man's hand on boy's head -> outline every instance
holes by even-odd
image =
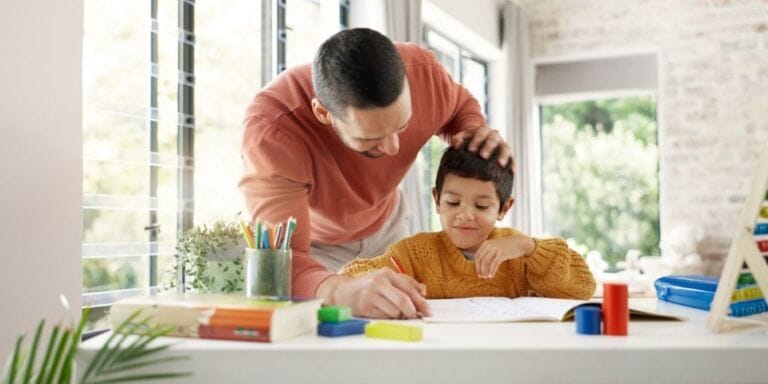
[[[493,278],[502,262],[512,259],[532,254],[535,248],[535,243],[532,238],[524,235],[516,235],[514,236],[486,240],[480,247],[475,255],[475,264],[478,275],[482,278]]]
[[[383,268],[352,279],[341,276],[335,276],[328,279],[328,283],[335,285],[332,290],[332,300],[328,300],[324,295],[320,294],[329,304],[350,306],[354,316],[373,318],[400,318],[413,319],[422,316],[430,316],[431,312],[425,298],[426,294],[426,286],[418,282],[409,275],[397,273],[388,268]]]
[[[498,162],[501,167],[504,167],[511,163],[510,172],[515,172],[515,167],[514,158],[508,145],[502,138],[497,130],[493,130],[487,126],[479,126],[465,130],[454,135],[451,139],[451,146],[458,149],[467,138],[472,138],[467,149],[471,152],[475,152],[479,151],[480,157],[487,159],[493,154],[496,148],[500,148]]]

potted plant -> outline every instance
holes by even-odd
[[[162,365],[169,362],[188,359],[188,356],[170,356],[160,353],[169,349],[171,344],[157,344],[158,338],[169,334],[173,329],[169,327],[152,327],[146,326],[147,332],[134,338],[122,336],[137,324],[147,324],[147,318],[140,318],[140,312],[135,312],[115,329],[110,337],[97,352],[87,366],[77,367],[79,373],[75,375],[75,359],[87,321],[90,308],[86,308],[76,326],[58,324],[45,332],[45,320],[39,322],[31,342],[24,346],[24,335],[18,336],[15,346],[0,375],[0,383],[81,383],[107,383],[130,382],[177,378],[191,375],[191,372],[171,372],[162,369]],[[49,334],[45,343],[41,338],[44,333]],[[66,309],[68,303],[62,295],[61,299]],[[156,368],[148,373],[146,368]]]
[[[174,260],[164,277],[162,287],[168,290],[181,287],[186,292],[213,293],[227,293],[242,292],[244,288],[244,272],[242,256],[245,248],[245,244],[241,230],[238,224],[234,222],[223,222],[219,221],[210,226],[204,225],[194,227],[186,231],[178,240]]]

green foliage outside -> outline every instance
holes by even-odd
[[[550,234],[573,240],[591,250],[598,250],[612,266],[624,259],[629,249],[639,249],[643,255],[659,255],[658,154],[655,100],[652,96],[599,100],[541,107],[542,125],[542,171],[544,228]]]

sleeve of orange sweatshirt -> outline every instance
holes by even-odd
[[[276,123],[261,122],[255,119],[246,122],[246,130],[243,142],[242,157],[244,168],[244,173],[239,186],[245,197],[245,202],[252,219],[273,223],[283,222],[293,215],[297,220],[297,228],[291,240],[292,256],[292,291],[293,296],[313,297],[318,286],[332,274],[310,256],[310,223],[308,193],[313,184],[309,164],[311,164],[307,150],[300,148],[298,142],[275,126],[269,126]]]
[[[552,297],[586,299],[593,295],[596,287],[594,278],[582,256],[570,248],[564,240],[557,238],[549,238],[547,239],[535,239],[535,250],[531,255],[525,258],[527,269],[527,280],[529,285],[539,294],[546,297]]]

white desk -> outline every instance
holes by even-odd
[[[194,371],[193,377],[175,382],[216,383],[398,383],[562,383],[764,383],[768,382],[768,334],[761,328],[736,333],[714,334],[704,328],[705,312],[647,299],[631,299],[662,312],[690,317],[687,321],[631,321],[628,337],[576,335],[574,323],[424,324],[424,340],[420,342],[401,342],[366,338],[362,336],[327,338],[309,335],[275,344],[168,338],[163,340],[179,343],[171,348],[171,353],[188,355],[191,359],[174,365],[172,369]],[[78,365],[83,366],[109,335],[101,335],[84,343],[78,354]]]

